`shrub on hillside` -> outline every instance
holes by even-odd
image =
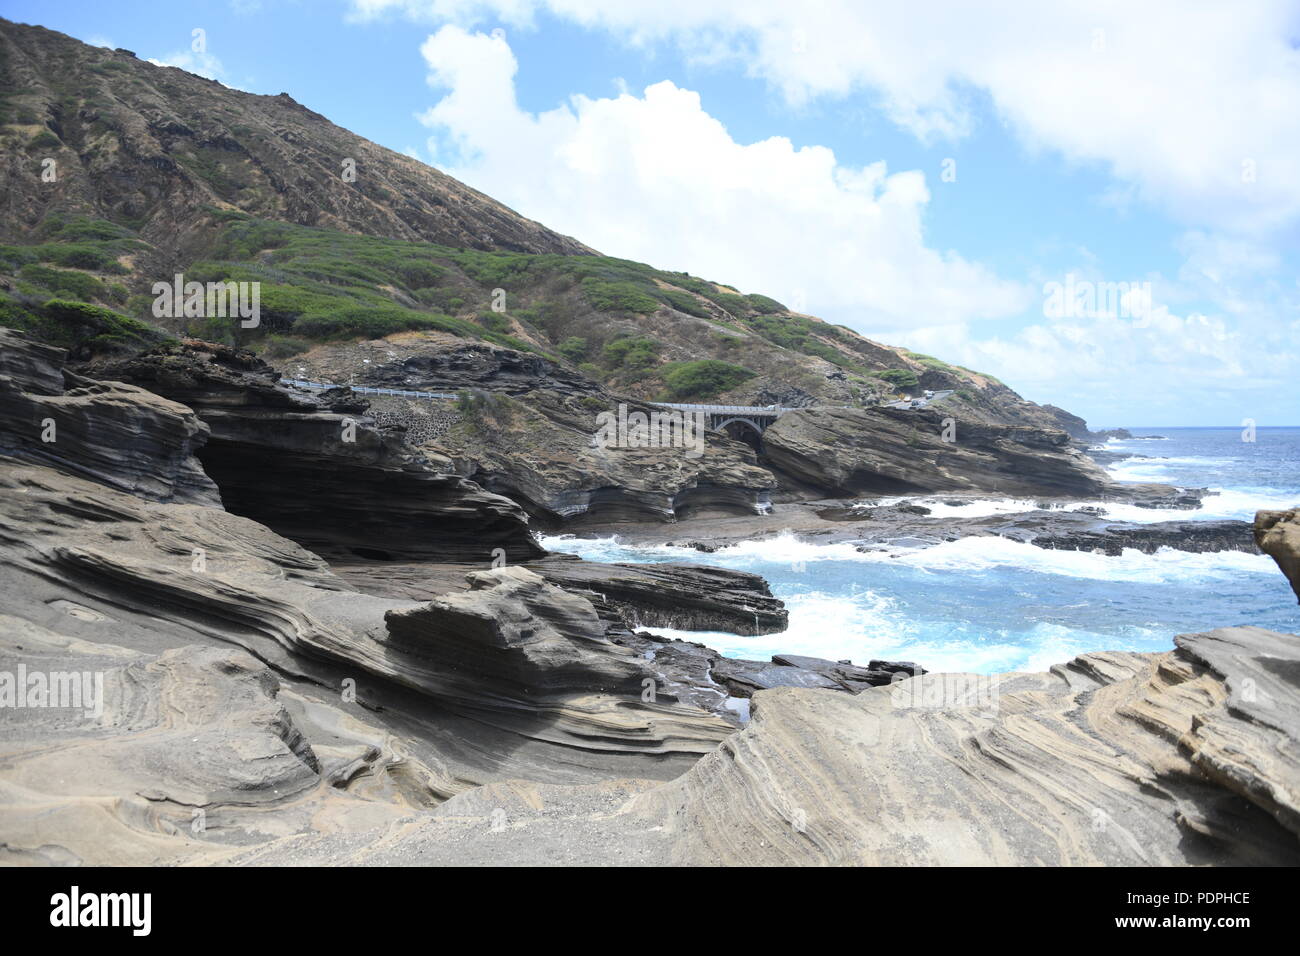
[[[756,375],[751,370],[717,360],[706,359],[695,361],[672,363],[663,368],[663,377],[670,397],[681,400],[710,398],[735,387]]]
[[[915,372],[909,369],[889,369],[873,373],[878,378],[898,388],[906,388],[915,386],[919,383],[919,379]]]
[[[750,306],[760,315],[787,312],[788,310],[783,304],[776,300],[766,296],[758,294],[749,294],[746,298]]]
[[[78,359],[101,353],[146,348],[165,340],[167,336],[143,323],[103,307],[80,302],[52,299],[43,303],[26,303],[4,297],[0,302],[0,325],[27,331],[39,340],[67,349]]]
[[[602,353],[606,364],[615,369],[644,369],[656,363],[660,347],[659,343],[651,339],[640,337],[625,337],[613,340],[605,345]]]
[[[580,337],[573,336],[563,339],[556,348],[559,354],[569,361],[578,364],[586,356],[588,349],[588,341]]]
[[[582,280],[582,291],[588,302],[595,308],[602,311],[614,311],[647,314],[655,312],[659,307],[659,302],[637,285],[629,282],[612,282],[590,277]]]

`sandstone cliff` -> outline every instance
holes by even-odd
[[[1257,513],[1254,528],[1256,542],[1262,551],[1272,556],[1300,599],[1300,508],[1287,511],[1262,511]]]

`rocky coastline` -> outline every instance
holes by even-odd
[[[924,661],[833,661],[781,653],[764,662],[725,657],[704,644],[655,636],[644,626],[780,634],[788,613],[760,576],[691,564],[597,564],[544,551],[518,503],[444,471],[344,392],[304,397],[237,353],[195,343],[75,372],[61,352],[4,331],[0,387],[0,585],[9,596],[0,628],[0,673],[98,673],[104,690],[79,709],[3,710],[0,851],[7,863],[193,864],[556,862],[625,863],[1297,863],[1300,706],[1291,676],[1300,659],[1296,638],[1244,626],[1185,636],[1166,654],[1095,653],[1040,673],[982,676],[927,673]],[[1008,535],[1046,548],[1261,548],[1296,582],[1296,512],[1261,515],[1251,532],[1242,522],[1108,522],[1105,515],[1047,507],[970,519],[937,518],[923,503],[852,499],[779,502],[766,514],[721,513],[680,522],[626,522],[585,529],[701,547],[782,533],[867,546],[914,546],[966,535]],[[1195,505],[1196,492],[1151,486],[1123,492],[1128,504]],[[980,491],[938,491],[935,501],[977,500]],[[1085,466],[1086,486],[1122,493]]]

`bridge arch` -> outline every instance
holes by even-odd
[[[758,422],[750,418],[739,416],[735,416],[719,420],[711,415],[711,430],[722,433],[733,439],[749,445],[756,450],[760,449],[762,436],[764,429]]]
[[[754,420],[749,418],[739,416],[735,416],[730,418],[712,423],[712,428],[717,431],[724,431],[728,425],[734,424],[741,424],[747,426],[759,435],[764,431],[764,427]]]

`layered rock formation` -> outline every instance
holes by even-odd
[[[443,800],[466,786],[514,775],[576,783],[620,775],[670,778],[736,728],[738,717],[726,707],[727,692],[707,678],[678,674],[671,655],[658,662],[611,638],[609,631],[627,632],[621,619],[614,629],[590,603],[519,567],[470,573],[470,591],[422,601],[361,593],[333,574],[321,558],[256,522],[221,509],[217,503],[164,503],[110,488],[114,474],[99,482],[82,478],[100,453],[97,447],[69,441],[50,445],[51,468],[0,455],[0,588],[9,596],[6,662],[27,664],[22,633],[31,629],[150,656],[195,645],[239,647],[272,667],[300,693],[326,704],[341,686],[352,711],[363,708],[415,735],[409,746],[440,768],[430,791]],[[224,368],[213,353],[182,349],[157,377],[202,398],[239,370],[193,370],[195,353]],[[282,434],[323,413],[253,382],[244,410],[279,406],[283,449],[293,442]],[[146,430],[164,399],[120,385],[120,411],[126,433]],[[201,475],[186,433],[177,429],[159,455]],[[229,783],[295,800],[299,785],[277,777]],[[316,785],[301,774],[325,772],[301,753],[304,769],[290,767],[304,788]],[[126,778],[106,769],[104,798]],[[31,743],[22,720],[12,731],[21,748]],[[407,504],[419,507],[418,484],[402,489]],[[30,365],[24,379],[29,387],[44,374],[41,365]],[[217,765],[211,773],[225,780],[235,769]],[[95,433],[97,405],[84,411]],[[5,353],[11,374],[17,368],[16,351]],[[327,726],[344,718],[317,713]],[[178,764],[163,762],[159,773],[171,774]]]
[[[1166,654],[1096,653],[1037,674],[911,676],[912,664],[871,661],[865,666],[780,655],[769,664],[722,659],[704,647],[630,631],[629,608],[649,601],[652,569],[617,569],[602,609],[521,566],[470,572],[467,590],[416,600],[355,591],[317,556],[255,522],[209,505],[156,501],[71,474],[86,463],[0,460],[0,587],[9,598],[0,627],[0,694],[23,672],[101,675],[105,692],[69,705],[0,709],[0,846],[13,862],[433,863],[437,862],[771,864],[1300,864],[1299,639],[1251,627],[1182,636]],[[119,399],[148,421],[150,398]],[[569,574],[574,589],[597,591],[594,576]],[[50,455],[95,454],[70,442]],[[758,585],[729,576],[724,592]],[[25,384],[54,379],[35,365]],[[686,587],[669,569],[665,587]]]
[[[905,410],[891,409],[812,408],[785,414],[763,434],[763,462],[797,487],[832,496],[871,494],[911,494],[938,491],[978,491],[998,494],[1055,495],[1096,498],[1113,485],[1102,469],[1073,447],[1066,432],[1027,427],[953,421],[940,407]]]
[[[219,504],[218,490],[193,457],[208,439],[209,429],[189,408],[127,384],[86,380],[65,370],[66,351],[34,342],[21,332],[0,327],[0,453],[33,463],[65,463],[75,473],[118,489],[153,500]]]
[[[1045,672],[976,676],[933,673],[851,695],[816,689],[782,688],[756,694],[751,723],[671,783],[617,779],[593,786],[559,786],[516,780],[473,788],[430,810],[353,835],[317,831],[261,844],[231,857],[232,862],[259,864],[338,864],[839,865],[1295,865],[1300,862],[1296,671],[1300,658],[1296,637],[1250,628],[1233,628],[1179,637],[1176,650],[1160,654],[1099,653],[1084,655]]]
[[[387,628],[384,659],[394,680],[414,684],[449,708],[522,735],[576,747],[644,753],[707,752],[733,729],[724,721],[684,706],[658,685],[659,675],[649,660],[607,639],[604,625],[589,602],[559,590],[525,568],[506,568],[470,574],[471,592],[450,595],[422,605],[392,609],[384,615]]]
[[[729,569],[682,564],[592,564],[567,555],[552,555],[527,566],[549,581],[569,591],[581,593],[601,612],[617,613],[629,627],[663,626],[702,631],[723,631],[747,636],[785,631],[789,614],[760,575]]]
[[[1300,508],[1287,511],[1262,511],[1257,513],[1254,528],[1255,539],[1260,549],[1274,559],[1291,584],[1300,599]]]
[[[5,769],[0,775],[0,861],[9,864],[76,865],[146,865],[219,860],[241,849],[318,828],[343,832],[394,822],[434,806],[451,784],[440,767],[429,768],[386,731],[334,707],[288,690],[265,665],[238,649],[190,646],[150,654],[99,640],[85,641],[15,617],[0,617],[0,672],[12,677],[19,665],[33,673],[75,675],[90,693],[76,707],[53,705],[27,710],[4,709],[0,737]]]
[[[688,863],[926,865],[1046,865],[1291,864],[1300,862],[1298,711],[1295,676],[1300,654],[1295,638],[1249,627],[1179,637],[1177,651],[1156,655],[1091,653],[1043,674],[929,675],[851,696],[782,689],[758,696],[752,723],[680,779],[640,797],[637,811],[674,822],[669,859]]]
[[[95,376],[132,383],[192,408],[212,434],[197,456],[219,488],[226,509],[252,518],[310,547],[357,552],[378,557],[414,556],[437,561],[491,561],[497,549],[514,561],[543,554],[528,531],[526,515],[514,504],[458,476],[442,473],[405,446],[400,434],[382,431],[363,415],[366,405],[348,392],[317,394],[279,384],[279,375],[250,353],[206,343],[190,342],[158,348],[128,359],[99,363],[89,369]]]
[[[364,682],[373,705],[387,698],[423,700],[519,737],[597,752],[639,752],[672,755],[704,752],[732,728],[720,715],[725,694],[715,689],[710,711],[678,703],[662,688],[674,679],[608,638],[606,625],[586,599],[565,593],[522,567],[472,573],[472,591],[423,602],[370,596],[351,590],[316,556],[254,522],[211,507],[155,504],[55,472],[0,459],[0,579],[15,598],[10,610],[45,626],[83,619],[110,626],[116,641],[145,648],[214,641],[238,644],[287,675],[335,686],[343,674]],[[598,739],[587,739],[574,725],[599,725]],[[67,605],[86,609],[84,619],[60,608]],[[652,684],[660,688],[645,701],[640,697]]]

